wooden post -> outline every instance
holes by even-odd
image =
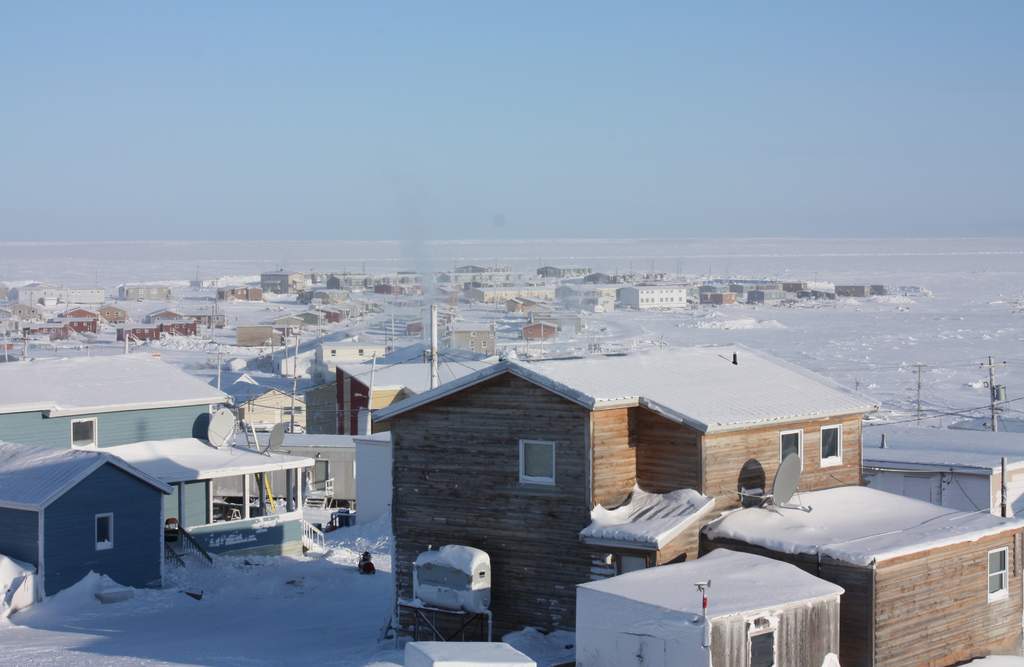
[[[250,475],[244,473],[242,487],[243,519],[249,519],[251,515],[250,506],[250,496],[251,492],[250,487]]]
[[[260,516],[266,516],[267,512],[267,497],[264,477],[265,473],[256,473],[255,477],[258,487],[259,504]]]
[[[1007,514],[1007,457],[1001,457],[1001,516],[1005,518]]]
[[[184,482],[177,482],[178,500],[178,524],[180,528],[186,528],[185,515],[185,503],[184,499],[185,491],[185,486]]]
[[[207,499],[206,508],[206,523],[209,524],[213,523],[213,491],[212,480],[205,480],[206,501]]]
[[[293,489],[295,474],[294,475],[295,469],[286,469],[286,476],[285,489],[286,511],[294,511],[294,502]]]
[[[294,509],[301,511],[302,507],[302,487],[305,474],[305,470],[297,467],[294,472],[295,484],[295,502],[296,508]]]

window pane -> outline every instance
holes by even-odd
[[[526,442],[523,447],[525,460],[524,467],[525,475],[529,477],[548,478],[554,478],[552,455],[553,445],[546,443]]]
[[[775,663],[774,654],[774,632],[764,633],[750,638],[750,663],[751,667],[773,667]]]
[[[105,517],[97,517],[96,522],[96,543],[108,543],[111,541],[110,536],[110,517],[103,516]]]
[[[839,457],[839,428],[828,428],[822,430],[821,434],[822,440],[822,458]]]
[[[799,434],[795,433],[782,435],[781,455],[783,460],[790,454],[795,454],[799,455]]]
[[[1003,576],[1001,573],[995,574],[989,576],[989,588],[988,590],[989,594],[998,593],[1004,589],[1003,580]]]
[[[84,443],[92,443],[93,439],[93,429],[94,423],[90,421],[85,421],[81,422],[74,422],[72,425],[72,431],[73,441],[75,444]]]
[[[1001,550],[989,553],[989,572],[993,573],[1005,570],[1005,562],[1006,552]]]

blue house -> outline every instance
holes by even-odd
[[[163,552],[162,515],[165,495],[172,493],[169,486],[118,458],[100,450],[79,450],[29,446],[0,442],[0,554],[35,567],[36,599],[55,594],[77,582],[91,571],[109,576],[119,584],[136,587],[161,585]]]
[[[47,447],[104,447],[142,441],[197,437],[205,438],[211,407],[227,402],[227,396],[199,379],[150,355],[135,354],[71,359],[49,359],[0,364],[0,440]]]

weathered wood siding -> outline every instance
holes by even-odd
[[[773,425],[769,427],[706,435],[702,437],[702,452],[704,471],[702,493],[716,498],[716,510],[723,510],[740,506],[738,491],[740,487],[769,489],[780,463],[780,432],[803,429],[804,464],[799,489],[808,491],[861,483],[861,414],[850,416]],[[820,451],[820,427],[835,424],[842,424],[842,464],[821,467]]]
[[[97,420],[97,432],[100,447],[112,446],[142,441],[193,437],[205,438],[209,415],[209,406],[201,405],[143,410],[133,410],[72,417],[46,417],[41,411],[14,413],[0,415],[0,440],[38,446],[65,448],[71,448],[71,421],[94,416]]]
[[[724,548],[758,555],[789,563],[807,572],[844,588],[840,604],[839,631],[839,657],[843,667],[859,667],[871,664],[871,643],[873,639],[873,611],[874,569],[866,567],[857,567],[826,559],[820,562],[817,556],[805,554],[786,554],[743,542],[726,539],[710,540],[702,533],[700,540],[700,554],[704,555],[717,548]]]
[[[622,503],[632,490],[637,480],[637,452],[630,435],[630,407],[590,413],[591,425],[591,439],[593,451],[593,502],[607,507],[616,507]]]
[[[164,494],[152,486],[108,463],[99,468],[46,508],[44,516],[44,585],[46,594],[51,595],[77,582],[90,571],[107,575],[122,585],[139,587],[160,584],[163,543],[161,519],[161,502]],[[105,550],[95,550],[95,515],[113,512],[113,548]]]
[[[761,614],[731,616],[713,620],[712,625],[712,664],[716,667],[746,667],[750,666],[749,643],[750,625],[756,618],[777,619],[775,664],[788,667],[820,667],[827,653],[839,653],[839,625],[840,603],[837,596],[766,610]]]
[[[679,561],[693,560],[699,556],[699,547],[700,531],[706,521],[703,516],[695,522],[657,552],[656,564],[661,565]]]
[[[0,553],[11,558],[34,565],[38,565],[38,513],[33,511],[4,508],[0,508]]]
[[[940,547],[910,555],[882,561],[877,564],[875,605],[876,635],[874,646],[875,666],[927,665],[932,666],[949,665],[984,655],[1020,653],[1022,605],[1020,531],[1010,531],[975,541]],[[1008,546],[1009,595],[1003,600],[988,602],[987,551]]]
[[[636,452],[636,474],[640,487],[650,492],[661,493],[687,488],[700,490],[701,475],[699,449],[700,434],[690,427],[671,421],[656,413],[641,407],[632,409],[631,436]]]
[[[399,598],[412,598],[412,562],[427,547],[461,543],[482,549],[490,555],[492,566],[492,606],[497,633],[529,625],[545,629],[575,627],[575,584],[590,580],[591,550],[580,542],[578,532],[589,523],[586,432],[589,427],[589,411],[508,373],[402,414],[391,420],[393,451],[393,490],[392,511],[395,542],[395,575]],[[555,486],[521,485],[518,480],[518,439],[545,439],[556,442],[556,482]]]

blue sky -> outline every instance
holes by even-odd
[[[322,239],[762,236],[1019,235],[1024,227],[1024,38],[1024,2],[938,2],[788,3],[439,2],[435,3],[124,2],[4,3],[0,6],[0,226],[6,239]]]

